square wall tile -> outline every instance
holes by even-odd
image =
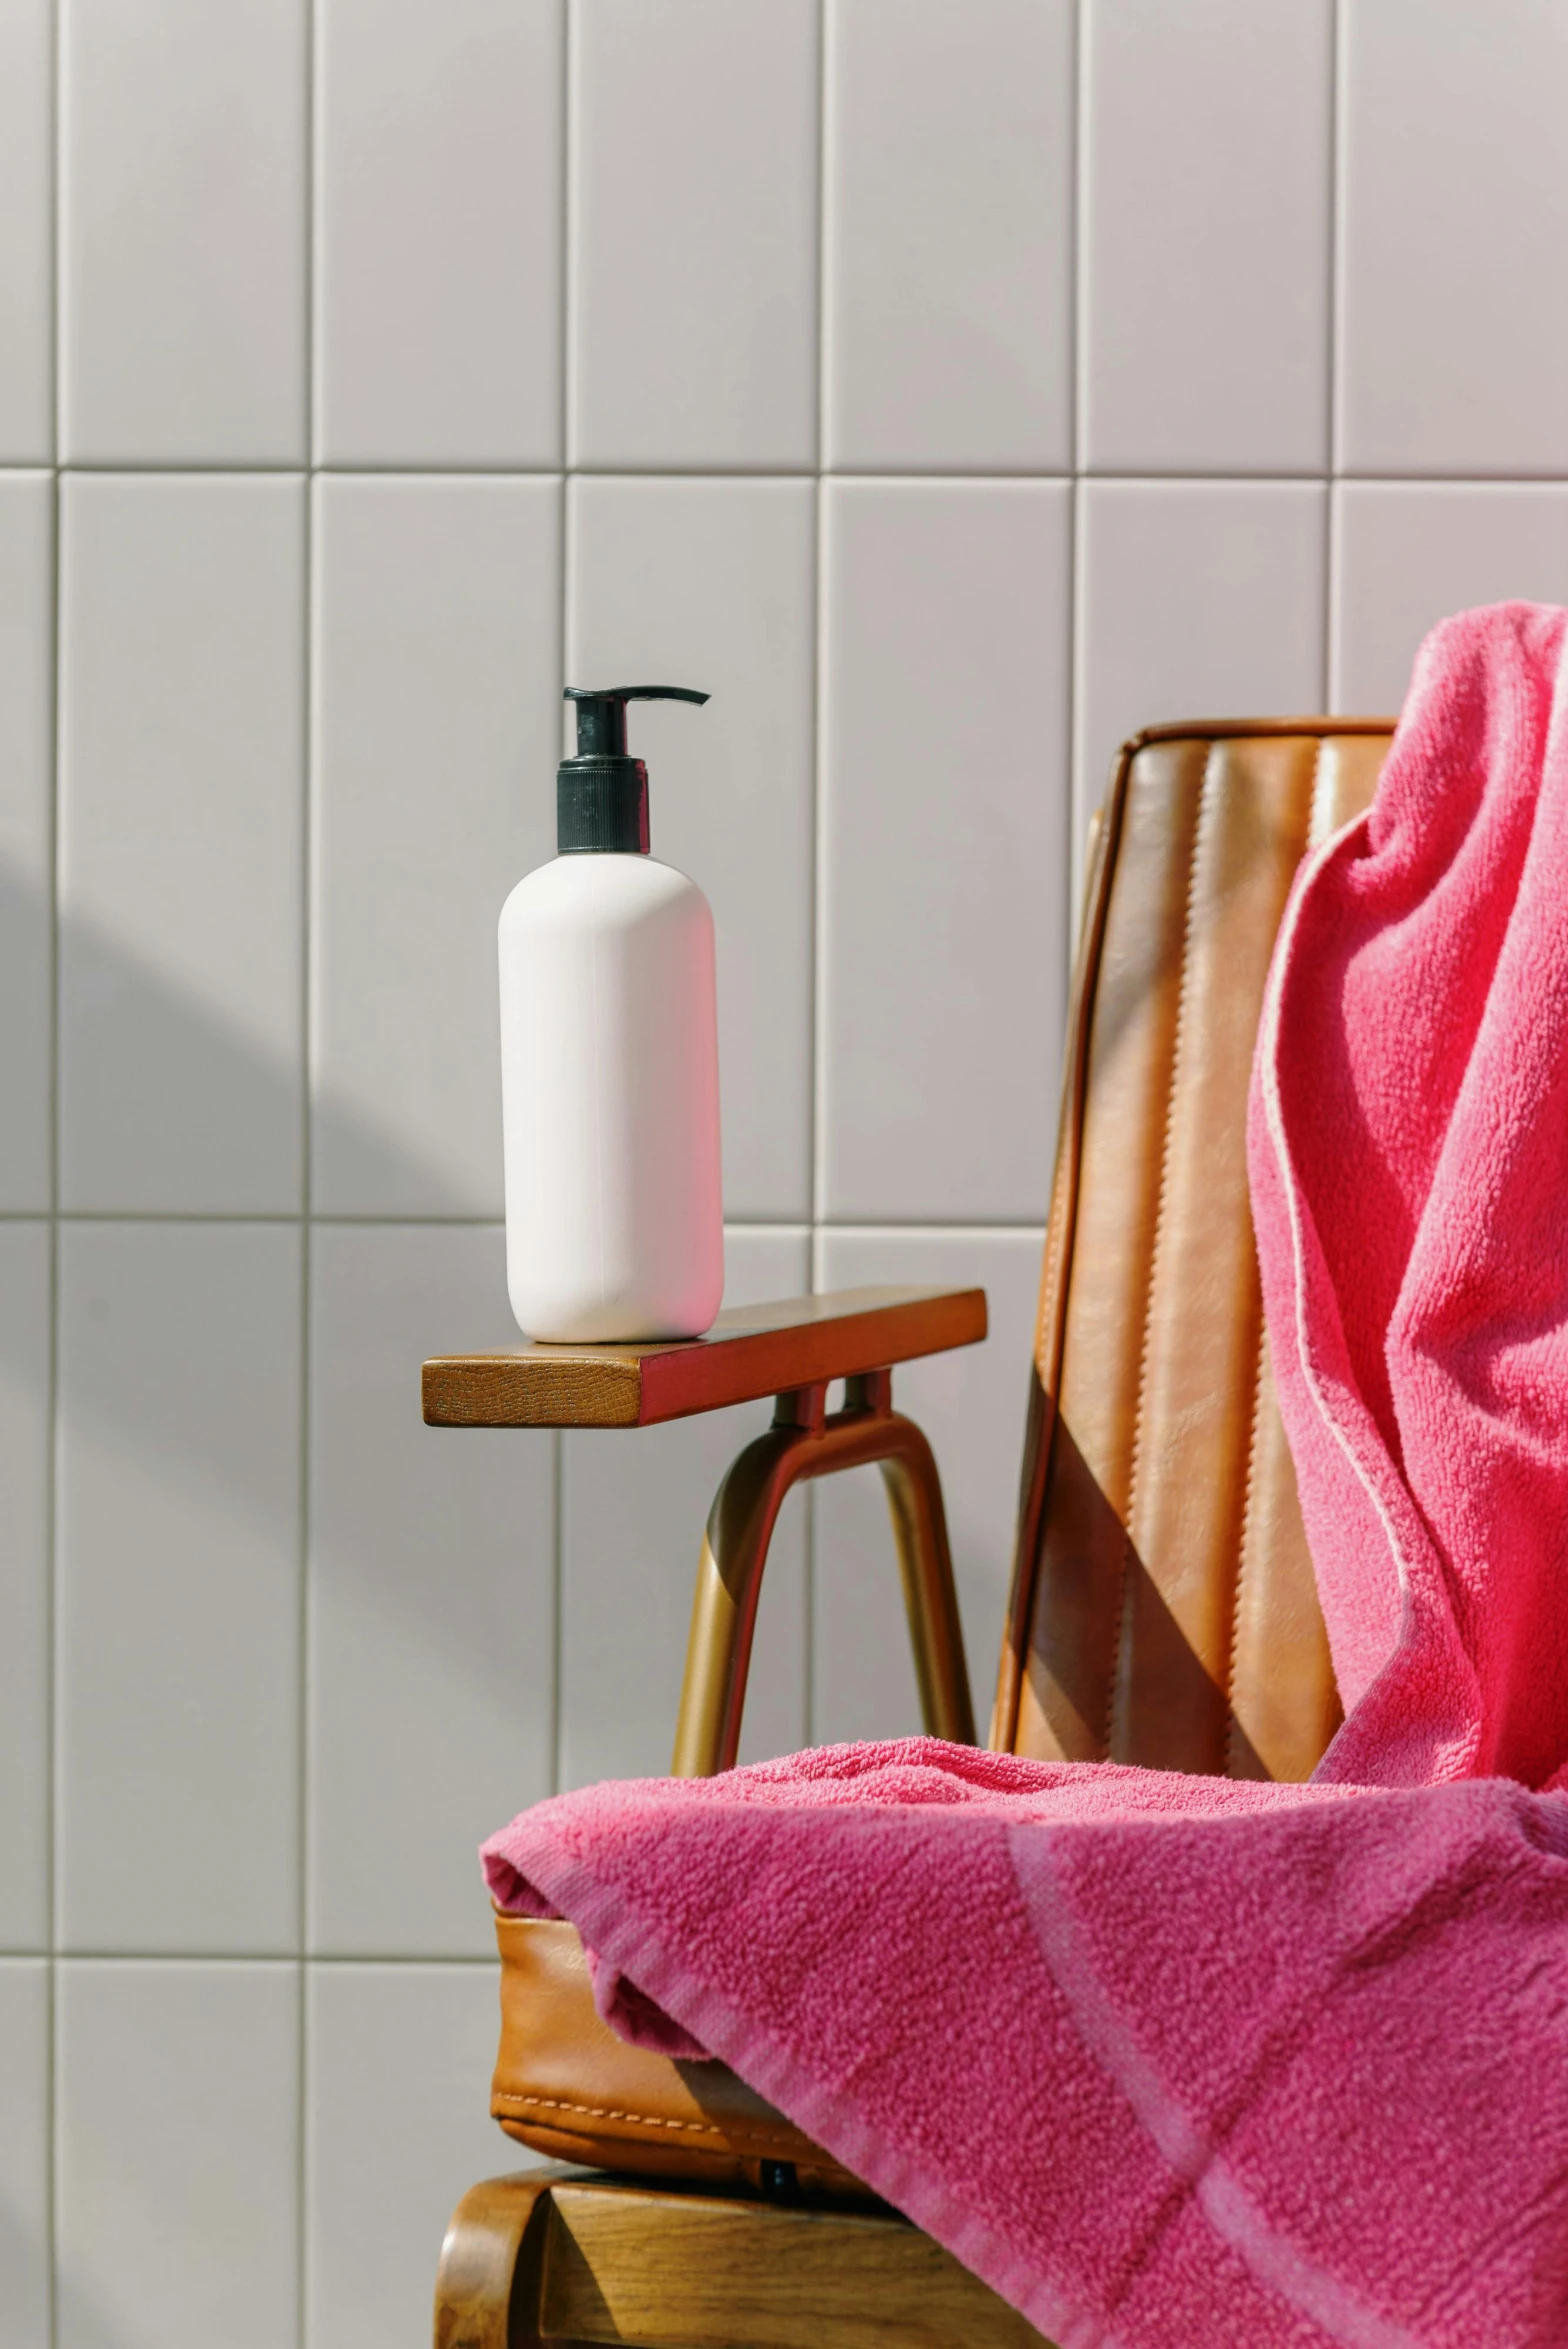
[[[423,2349],[442,2236],[458,2199],[480,2178],[533,2167],[534,2156],[499,2132],[487,2109],[498,2034],[497,1972],[495,1966],[396,1967],[343,1964],[310,1968],[307,2017],[306,2349]],[[395,2122],[377,2126],[395,2078]]]
[[[551,1788],[553,1764],[554,1438],[547,1432],[428,1429],[421,1420],[420,1367],[425,1356],[515,1344],[500,1229],[319,1225],[312,1238],[310,1597],[310,1946],[330,1952],[440,1956],[488,1953],[494,1933],[475,1854],[481,1839]]]
[[[1344,94],[1340,205],[1339,464],[1352,472],[1528,473],[1568,470],[1568,306],[1557,291],[1568,230],[1568,144],[1562,136],[1564,90],[1568,88],[1568,12],[1552,0],[1347,0],[1339,71]]]
[[[73,1210],[262,1213],[298,1210],[301,1188],[301,924],[302,918],[304,493],[297,478],[73,475],[63,484],[60,738],[60,1128],[62,1204]]]
[[[1244,0],[1087,0],[1083,184],[1084,462],[1095,470],[1260,471],[1321,468],[1326,460],[1333,0],[1289,0],[1264,8]]]
[[[299,1983],[295,1966],[100,1963],[64,1964],[59,1977],[58,2169],[59,2286],[57,2349],[282,2349],[297,2339],[298,2244],[297,2185]]]
[[[305,0],[165,0],[132,8],[115,0],[61,0],[60,238],[61,440],[67,462],[299,463],[306,455],[306,216],[308,73]]]
[[[564,0],[323,0],[317,12],[318,100],[316,335],[318,460],[328,463],[560,464],[561,434],[561,287]]]
[[[711,900],[716,920],[725,1202],[731,1218],[803,1218],[810,1213],[811,951],[814,833],[815,487],[805,480],[660,480],[592,477],[575,479],[569,491],[568,670],[573,681],[649,677],[706,688],[713,700],[702,712],[656,704],[632,707],[632,744],[649,766],[653,854],[695,877]]]
[[[570,462],[593,467],[812,465],[817,435],[818,0],[574,0],[570,83]]]
[[[836,468],[1065,470],[1070,462],[1073,11],[1067,0],[827,0],[825,423],[827,461]]]
[[[817,1287],[823,1290],[889,1282],[987,1289],[990,1334],[984,1343],[901,1367],[894,1374],[895,1403],[924,1429],[933,1446],[942,1483],[978,1731],[985,1738],[1011,1580],[1013,1539],[1043,1238],[1042,1230],[921,1233],[824,1232],[817,1240]],[[897,1565],[880,1472],[873,1468],[823,1480],[815,1487],[813,1733],[817,1743],[912,1734],[922,1726]]]
[[[1469,606],[1514,599],[1568,603],[1568,485],[1348,483],[1337,488],[1332,707],[1338,711],[1396,712],[1403,703],[1416,650],[1427,630],[1439,620]]]
[[[0,1210],[46,1209],[50,1206],[53,715],[54,488],[47,474],[0,475],[0,1004],[5,1008],[0,1023]]]
[[[46,2349],[50,2336],[51,2265],[50,2224],[50,1985],[47,1967],[42,1962],[0,1961],[0,2336],[15,2349]]]
[[[7,322],[0,343],[0,464],[48,462],[53,455],[53,11],[49,0],[11,0],[0,16],[0,316]]]
[[[502,1207],[500,1065],[496,924],[506,896],[525,871],[555,852],[555,767],[560,754],[560,486],[556,480],[323,479],[317,483],[314,708],[313,1206],[324,1214],[500,1214]]]
[[[48,1852],[50,1789],[50,1697],[48,1675],[51,1288],[50,1233],[46,1222],[0,1222],[0,1492],[6,1500],[0,1519],[0,1950],[40,1949],[48,1943]]]
[[[836,1220],[1027,1219],[1043,1212],[1056,1110],[1066,975],[1068,823],[1066,713],[1070,509],[1065,485],[835,482],[827,486],[823,703],[819,1211]]]
[[[1118,745],[1144,725],[1195,717],[1269,716],[1316,712],[1323,703],[1325,492],[1319,483],[1086,483],[1080,488],[1077,725],[1077,841],[1102,797]]]
[[[770,1405],[758,1403],[640,1430],[572,1432],[564,1438],[563,1599],[561,1637],[561,1784],[570,1787],[609,1777],[664,1774],[669,1769],[684,1671],[695,1579],[708,1512],[720,1481],[741,1447],[769,1425]],[[805,1491],[787,1498],[771,1545],[755,1634],[744,1720],[742,1759],[797,1750],[806,1737]],[[729,1230],[726,1234],[726,1306],[801,1295],[810,1290],[808,1236],[801,1231]]]
[[[300,1272],[298,1231],[282,1226],[174,1223],[68,1224],[60,1235],[57,1629],[60,1719],[59,1911],[62,1940],[77,1950],[268,1953],[294,1948],[297,1933],[300,1590]]]

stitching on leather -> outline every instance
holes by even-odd
[[[1234,1688],[1242,1594],[1246,1582],[1254,1504],[1258,1445],[1264,1402],[1264,1370],[1267,1348],[1267,1326],[1260,1313],[1260,1332],[1255,1371],[1252,1408],[1244,1485],[1239,1555],[1231,1614],[1225,1690],[1228,1711],[1226,1762],[1226,1776],[1235,1775],[1239,1728],[1234,1709]]]
[[[1247,1585],[1247,1568],[1251,1548],[1258,1448],[1265,1402],[1265,1367],[1268,1349],[1268,1328],[1259,1299],[1260,1324],[1244,1485],[1236,1584],[1233,1596],[1225,1688],[1228,1712],[1226,1758],[1226,1775],[1233,1775],[1239,1755],[1240,1726],[1234,1710],[1235,1676],[1243,1592]],[[1297,871],[1303,858],[1332,827],[1332,771],[1324,763],[1328,737],[1320,736],[1314,749],[1311,784],[1307,799],[1307,826],[1296,859]]]
[[[1067,1184],[1054,1185],[1046,1238],[1045,1261],[1037,1311],[1034,1348],[1037,1376],[1045,1334],[1053,1323],[1057,1312],[1068,1221]]]
[[[1214,760],[1213,743],[1206,751],[1189,858],[1179,953],[1177,1007],[1170,1070],[1164,1100],[1160,1172],[1144,1310],[1143,1331],[1135,1405],[1125,1533],[1120,1565],[1117,1608],[1103,1740],[1107,1757],[1111,1752],[1123,1636],[1126,1624],[1129,1566],[1134,1555],[1133,1528],[1142,1462],[1146,1389],[1165,1216],[1175,1106],[1187,1039],[1190,992],[1192,918]]]
[[[494,2091],[492,2102],[496,2106],[572,2113],[597,2119],[629,2122],[633,2124],[704,2136],[717,2146],[745,2142],[777,2146],[782,2132],[776,2129],[715,2127],[711,2124],[670,2119],[619,2108],[604,2108],[570,2100],[547,2098],[511,2091]]]
[[[1040,1411],[1029,1475],[1020,1492],[1006,1624],[989,1740],[993,1748],[1011,1752],[1016,1746],[1040,1583],[1042,1536],[1055,1440],[1065,1338],[1066,1292],[1076,1237],[1088,1061],[1109,901],[1135,749],[1127,744],[1120,753],[1107,799],[1097,814],[1086,873],[1082,925],[1077,942],[1069,1006],[1073,1016],[1063,1073],[1062,1105],[1033,1341],[1031,1409]]]
[[[1108,803],[1095,812],[1086,880],[1083,932],[1079,947],[1083,981],[1074,1033],[1069,1037],[1064,1071],[1062,1131],[1067,1146],[1066,1163],[1054,1171],[1034,1336],[1034,1363],[1043,1388],[1054,1397],[1060,1366],[1054,1363],[1048,1380],[1042,1356],[1046,1334],[1054,1323],[1059,1309],[1069,1230],[1075,1219],[1083,1109],[1083,1065],[1087,1058],[1100,944],[1103,940],[1103,899],[1119,823],[1123,776],[1119,775]]]

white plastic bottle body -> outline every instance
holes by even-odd
[[[718,1313],[724,1281],[714,940],[712,913],[700,889],[685,876],[643,854],[589,853],[560,856],[517,884],[499,917],[499,946],[508,1289],[519,1328],[538,1340],[599,1343],[701,1335]]]

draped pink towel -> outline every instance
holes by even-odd
[[[536,1806],[484,1847],[488,1883],[504,1907],[573,1918],[589,1946],[601,2011],[633,2041],[725,2061],[991,2283],[1062,2349],[1497,2349],[1568,2344],[1568,1298],[1568,720],[1562,611],[1513,604],[1459,616],[1427,639],[1374,806],[1308,860],[1286,911],[1259,1033],[1248,1136],[1253,1202],[1275,1371],[1347,1719],[1311,1787],[1244,1785],[1103,1766],[1035,1764],[927,1741],[831,1749],[700,1781],[607,1784]]]

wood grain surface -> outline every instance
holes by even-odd
[[[466,2195],[447,2233],[436,2297],[435,2349],[540,2349],[541,2344],[626,2344],[628,2349],[968,2349],[1051,2349],[1035,2329],[935,2242],[892,2212],[858,2211],[820,2202],[790,2206],[688,2188],[658,2188],[553,2168],[489,2181]]]
[[[638,2349],[833,2349],[1040,2349],[1041,2337],[1026,2321],[927,2236],[899,2218],[820,2207],[790,2208],[698,2194],[680,2196],[587,2181],[554,2186],[542,2266],[539,2329],[541,2338],[638,2345]]]
[[[628,1427],[652,1424],[882,1368],[984,1339],[987,1327],[985,1291],[871,1287],[725,1310],[703,1339],[598,1348],[533,1343],[487,1353],[433,1357],[423,1365],[423,1413],[428,1425],[454,1427]]]

